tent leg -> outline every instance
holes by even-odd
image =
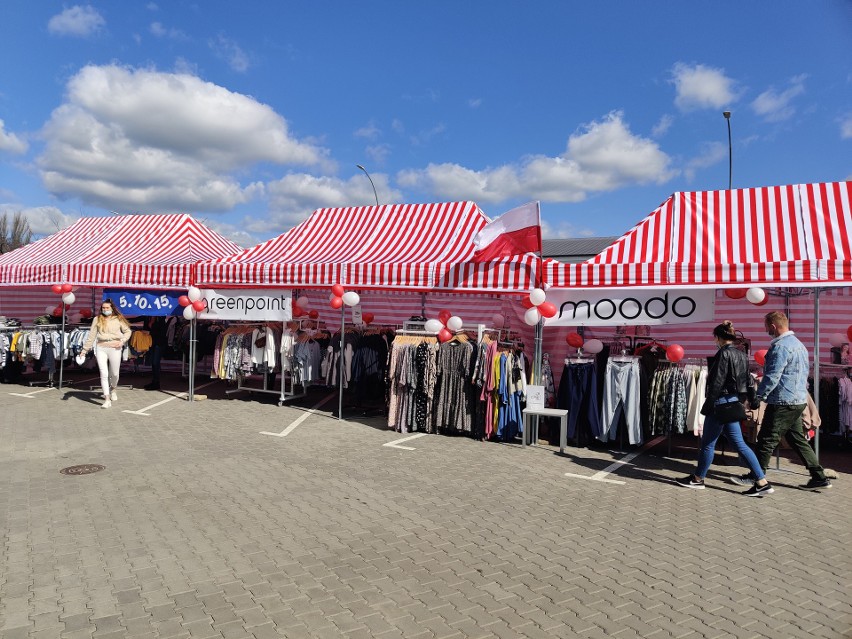
[[[196,369],[196,349],[197,329],[195,316],[190,321],[189,375],[188,384],[188,401],[194,401],[194,384]]]
[[[338,420],[343,421],[342,413],[343,405],[343,385],[344,363],[344,354],[345,342],[344,338],[345,334],[345,305],[341,305],[341,320],[340,343],[339,368],[338,380],[339,386],[339,403]]]
[[[815,299],[814,328],[814,401],[817,414],[819,414],[820,404],[819,390],[820,358],[820,330],[820,288],[814,288]],[[818,461],[820,451],[819,447],[820,437],[820,429],[816,427],[815,431],[814,442],[815,454]]]
[[[58,390],[61,391],[63,384],[64,359],[65,355],[65,336],[66,316],[65,303],[63,299],[61,302],[63,311],[62,312],[62,323],[60,337],[60,358],[59,371]]]

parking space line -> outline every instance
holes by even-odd
[[[395,448],[403,450],[416,450],[416,448],[407,446],[398,445],[404,442],[419,438],[427,435],[427,433],[418,433],[413,435],[391,442],[386,443],[382,445],[384,447]]]
[[[288,435],[305,420],[313,414],[317,412],[317,409],[325,404],[333,398],[338,397],[337,393],[331,393],[311,408],[289,425],[285,429],[279,433],[261,431],[260,434],[278,437],[284,437]]]
[[[159,402],[153,404],[138,410],[124,410],[121,412],[143,416],[150,416],[150,413],[145,412],[177,399],[184,399],[188,396],[188,392],[184,392],[172,396]],[[196,386],[195,390],[201,389],[216,383],[217,380],[200,386]]]
[[[584,479],[588,480],[622,485],[627,482],[618,480],[606,479],[606,476],[625,465],[631,465],[630,462],[647,450],[652,448],[661,442],[665,440],[665,436],[660,436],[648,442],[640,449],[628,454],[591,476],[580,475],[573,473],[564,473],[565,477],[570,477]]]

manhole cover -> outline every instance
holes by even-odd
[[[95,473],[104,470],[106,466],[95,464],[84,464],[68,467],[60,470],[60,473],[66,475],[83,475]]]

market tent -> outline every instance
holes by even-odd
[[[715,191],[675,193],[647,217],[597,256],[580,264],[547,263],[544,270],[545,281],[557,287],[696,286],[832,286],[852,284],[852,181]]]
[[[190,283],[192,266],[199,260],[228,255],[240,250],[239,246],[210,229],[187,214],[162,214],[84,218],[50,236],[0,256],[0,286],[28,286],[61,283],[94,287],[115,286],[158,288],[187,288]]]
[[[323,287],[338,283],[361,290],[369,289],[485,293],[527,291],[533,282],[538,257],[532,253],[484,263],[470,261],[475,250],[473,237],[490,221],[473,201],[433,204],[408,204],[318,209],[305,221],[281,235],[232,256],[204,261],[197,265],[195,284],[201,287],[277,287],[300,288]]]

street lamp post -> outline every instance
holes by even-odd
[[[379,204],[378,198],[375,186],[370,176],[365,167],[359,164],[356,164],[356,167],[365,173],[369,180],[373,189],[376,202],[377,207]]]
[[[726,119],[728,132],[729,150],[729,190],[733,189],[732,188],[732,148],[731,125],[730,121],[731,111],[724,111],[723,114],[724,118]]]

